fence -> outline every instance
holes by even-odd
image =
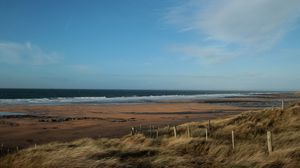
[[[202,130],[204,135],[203,138],[205,137],[205,141],[213,140],[213,138],[209,138],[213,135],[212,126],[210,121],[209,119],[207,127],[203,128],[194,128],[189,125],[185,126],[178,126],[175,125],[171,127],[168,124],[167,126],[163,128],[158,126],[151,125],[148,127],[144,126],[140,126],[138,130],[136,127],[132,127],[131,130],[131,135],[134,136],[140,134],[144,135],[146,137],[155,139],[171,137],[177,138],[180,137],[192,138],[192,137],[196,138],[201,136],[193,134],[193,131],[197,131]],[[270,131],[266,131],[266,144],[268,151],[269,155],[273,152],[272,133],[271,131]],[[236,142],[237,144],[236,138],[236,134],[235,130],[231,130],[231,147],[233,151],[236,149]],[[177,129],[180,127],[180,131]]]

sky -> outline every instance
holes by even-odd
[[[0,88],[74,88],[91,89],[174,89],[197,90],[300,90],[300,0],[294,0],[162,0],[71,0],[0,0]]]

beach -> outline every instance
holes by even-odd
[[[274,94],[270,95],[257,95],[250,97],[223,98],[193,101],[174,101],[155,103],[135,103],[113,104],[75,104],[53,105],[0,105],[0,111],[13,114],[0,117],[0,143],[7,149],[25,148],[37,144],[43,144],[55,141],[65,142],[87,137],[92,138],[97,138],[101,137],[110,138],[120,137],[130,133],[131,127],[139,127],[148,128],[152,125],[161,127],[169,125],[173,125],[196,121],[203,121],[211,119],[228,117],[244,111],[255,110],[265,108],[273,108],[281,106],[281,99],[297,100],[298,96],[291,94]]]

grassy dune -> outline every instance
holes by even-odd
[[[268,109],[243,113],[230,118],[211,121],[211,134],[207,142],[205,139],[205,128],[208,124],[204,122],[196,122],[184,124],[177,127],[179,136],[174,139],[172,130],[167,128],[160,129],[159,138],[150,138],[142,134],[131,136],[129,135],[119,139],[107,139],[103,138],[95,140],[91,139],[83,139],[68,143],[52,143],[22,150],[17,153],[6,156],[0,160],[0,167],[23,167],[21,168],[34,167],[38,168],[47,167],[99,167],[103,168],[108,167],[159,167],[233,167],[237,168],[248,167],[261,167],[268,168],[287,167],[294,168],[300,165],[300,103],[291,106],[284,110],[276,109]],[[269,155],[267,151],[266,138],[266,130],[272,131],[274,152]],[[231,130],[235,131],[235,137],[236,145],[233,151],[231,144]],[[189,124],[192,132],[192,137],[188,139],[186,131]]]

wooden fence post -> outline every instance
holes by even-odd
[[[36,149],[37,146],[36,143],[34,148]]]
[[[155,127],[156,126],[152,125],[152,130],[153,134],[152,137],[155,138]]]
[[[281,105],[281,109],[284,110],[284,100],[282,98]]]
[[[135,134],[134,129],[134,127],[131,127],[131,135],[133,136]]]
[[[157,127],[156,133],[156,137],[158,140],[159,134],[159,127]]]
[[[141,123],[139,128],[140,130],[139,129],[140,133],[141,135],[142,133],[142,126]]]
[[[269,154],[271,154],[273,150],[272,143],[272,135],[271,131],[267,131],[267,145]]]
[[[232,130],[232,147],[233,151],[235,147],[235,141],[234,130]]]
[[[149,129],[149,135],[151,139],[152,136],[152,126],[150,124]]]
[[[175,125],[174,127],[174,135],[175,139],[177,136],[177,129]]]
[[[205,128],[206,140],[207,142],[208,138],[208,128]]]
[[[191,137],[191,132],[189,124],[187,127],[187,136],[190,137]]]

